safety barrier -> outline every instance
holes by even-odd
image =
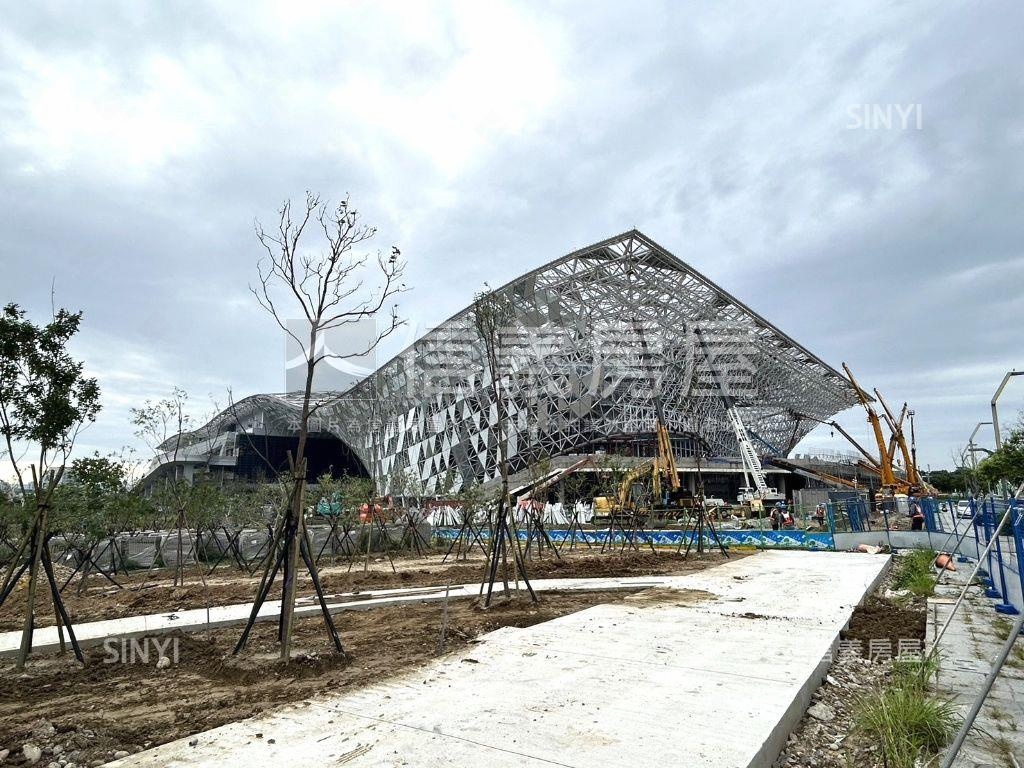
[[[995,610],[1008,615],[1015,615],[1024,609],[1024,576],[1020,564],[1020,554],[1024,549],[1024,502],[990,496],[979,500],[971,500],[972,523],[979,553],[988,550],[979,573],[986,588],[986,595],[996,601]]]
[[[731,546],[766,548],[830,550],[834,548],[832,533],[797,530],[739,530],[716,528],[718,539],[727,548]],[[602,545],[609,541],[620,544],[632,541],[638,544],[671,547],[685,546],[692,537],[692,530],[682,529],[669,529],[647,530],[632,532],[617,530],[611,533],[606,529],[575,531],[571,534],[577,543]],[[435,529],[435,536],[445,540],[454,540],[459,534],[460,528],[446,527]],[[556,544],[569,540],[569,531],[562,529],[546,529],[548,536]],[[715,540],[708,532],[701,537],[705,547],[717,546]],[[529,535],[528,531],[519,528],[517,535],[520,541],[526,541]],[[486,540],[490,535],[486,528],[480,531],[481,537]]]

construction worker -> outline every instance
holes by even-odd
[[[824,503],[819,503],[816,508],[814,515],[814,519],[819,530],[824,530],[825,526],[826,510]]]
[[[919,502],[915,497],[910,497],[910,504],[911,530],[914,531],[919,531],[923,530],[925,519],[923,511]]]
[[[770,514],[771,526],[772,530],[775,531],[779,530],[783,516],[781,507],[779,503],[776,503],[772,509]]]
[[[795,527],[795,520],[789,508],[784,503],[781,508],[782,518],[781,522],[782,524],[782,528],[786,530],[793,530]]]

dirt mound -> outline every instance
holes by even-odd
[[[927,614],[923,604],[871,595],[864,604],[855,610],[848,628],[840,637],[845,641],[853,641],[854,646],[864,658],[870,658],[888,647],[893,657],[899,654],[901,641],[924,642]]]

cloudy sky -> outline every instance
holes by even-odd
[[[313,189],[334,200],[349,192],[385,248],[398,243],[410,263],[402,310],[419,329],[462,308],[486,280],[493,286],[577,248],[636,226],[743,300],[836,367],[846,360],[864,384],[916,409],[922,463],[944,467],[988,410],[988,400],[1006,369],[1023,366],[1024,268],[1024,89],[1020,53],[1024,8],[1018,2],[886,2],[845,4],[681,3],[439,4],[413,3],[4,3],[0,37],[0,302],[15,301],[43,320],[54,279],[57,303],[86,313],[76,351],[101,380],[106,410],[82,440],[82,451],[115,449],[133,442],[127,408],[183,385],[201,413],[231,385],[236,395],[283,389],[283,336],[247,293],[258,255],[253,218],[271,219],[282,199]],[[1024,406],[1024,383],[1006,392],[1004,421]],[[801,447],[846,447],[816,431]],[[863,413],[849,410],[841,420],[866,436]]]

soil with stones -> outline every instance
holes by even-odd
[[[899,654],[900,642],[906,640],[923,641],[926,628],[926,614],[925,601],[921,599],[914,600],[908,596],[898,597],[887,597],[883,595],[873,595],[855,610],[847,630],[842,633],[843,641],[853,641],[850,647],[859,648],[861,657],[876,658],[888,648],[893,656]],[[872,652],[873,646],[877,652]]]
[[[185,586],[172,587],[173,572],[166,570],[115,576],[123,588],[119,590],[99,574],[90,576],[83,591],[79,594],[77,576],[62,594],[73,623],[121,618],[128,616],[184,610],[253,601],[259,574],[252,576],[242,569],[221,567],[203,582],[195,565],[188,568]],[[325,591],[330,594],[393,588],[471,583],[478,583],[483,575],[483,560],[480,556],[464,561],[442,563],[442,554],[424,557],[394,557],[395,572],[387,558],[377,557],[367,564],[363,560],[321,565],[320,574]],[[599,554],[597,548],[589,550],[578,547],[573,551],[564,551],[559,559],[547,552],[542,559],[535,555],[526,562],[529,578],[571,578],[661,575],[691,572],[724,561],[719,554],[691,555],[686,559],[672,552],[617,554]],[[23,628],[27,580],[23,580],[17,589],[0,608],[0,631],[14,631]],[[55,622],[52,601],[43,581],[37,593],[36,627],[52,626]],[[298,580],[299,595],[313,595],[313,584],[306,575]],[[280,599],[279,590],[275,587],[269,599]],[[744,555],[732,552],[733,559]]]
[[[15,673],[12,660],[0,660],[0,750],[11,751],[3,765],[25,765],[25,744],[42,750],[41,765],[52,763],[75,768],[92,765],[254,715],[277,706],[327,692],[343,692],[412,670],[438,656],[443,608],[435,603],[345,613],[337,618],[348,657],[333,653],[320,617],[297,620],[294,644],[295,656],[288,665],[277,660],[276,622],[258,623],[248,647],[236,658],[229,654],[241,631],[238,627],[197,634],[177,634],[158,638],[170,664],[160,669],[155,650],[146,663],[123,663],[101,647],[87,650],[89,664],[80,668],[70,655],[33,658],[22,676]],[[631,592],[549,593],[536,605],[521,597],[484,610],[465,600],[450,603],[445,650],[446,654],[499,627],[525,627],[601,603],[613,603],[627,598]],[[167,641],[177,642],[177,664]]]

